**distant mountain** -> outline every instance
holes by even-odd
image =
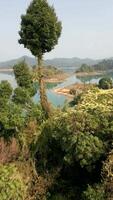
[[[50,65],[54,66],[62,70],[72,72],[76,70],[83,64],[94,65],[98,64],[98,63],[103,60],[95,60],[87,58],[83,59],[78,58],[74,57],[75,58],[58,58],[45,60],[44,63],[45,66]],[[17,59],[11,60],[4,62],[0,62],[0,68],[11,69],[15,64],[20,62],[24,60],[25,60],[26,63],[30,66],[36,65],[36,59],[32,57],[24,56],[22,57],[21,57]]]
[[[107,59],[103,60],[97,64],[92,66],[91,67],[96,71],[104,71],[113,70],[113,58],[109,59]]]
[[[47,65],[48,64],[53,64],[53,63],[58,66],[61,67],[62,66],[63,67],[67,67],[65,66],[69,67],[71,66],[75,67],[79,67],[81,64],[82,63],[86,63],[90,65],[92,65],[94,63],[98,63],[98,61],[97,60],[89,59],[90,58],[82,59],[78,58],[74,57],[75,58],[57,58],[53,59],[49,60],[51,59],[45,61]]]
[[[5,68],[10,69],[11,68],[16,64],[20,62],[25,60],[25,61],[28,65],[32,66],[36,64],[36,60],[34,58],[26,56],[25,56],[15,59],[3,62],[0,62],[0,68]]]
[[[89,65],[93,65],[98,63],[100,60],[95,60],[87,58],[86,59],[82,59],[75,57],[73,58],[57,58],[53,59],[49,60],[51,59],[45,61],[45,64],[48,65],[52,65],[57,67],[65,71],[74,71],[78,69],[83,63],[85,63]]]

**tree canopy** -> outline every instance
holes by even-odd
[[[105,78],[101,78],[99,81],[99,88],[104,89],[109,89],[113,88],[113,82],[112,78],[107,77]]]
[[[9,99],[12,93],[12,88],[9,82],[7,81],[1,81],[0,86],[0,98],[4,98],[2,99],[6,98],[4,99]]]
[[[39,87],[41,103],[42,107],[46,114],[46,116],[49,116],[50,112],[50,105],[48,102],[44,84],[42,72],[41,67],[43,66],[42,62],[43,54],[47,52],[50,52],[58,42],[58,39],[60,36],[62,28],[61,23],[58,19],[55,12],[54,8],[48,4],[47,0],[33,0],[30,4],[27,10],[25,15],[22,15],[21,20],[21,29],[19,32],[20,37],[19,42],[19,43],[24,45],[24,47],[30,50],[33,55],[37,58],[38,58],[38,71]]]
[[[27,10],[25,15],[22,15],[21,20],[21,29],[19,33],[20,37],[19,43],[22,44],[24,44],[24,47],[29,49],[35,57],[42,55],[47,52],[51,51],[57,43],[61,33],[61,23],[58,19],[55,12],[54,8],[51,6],[49,6],[47,0],[33,0]]]

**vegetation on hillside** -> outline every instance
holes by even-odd
[[[61,70],[53,66],[44,66],[42,69],[42,75],[45,82],[51,82],[49,81],[53,82],[51,81],[55,82],[54,80],[56,80],[56,82],[61,81],[65,79],[67,76],[67,74]],[[34,83],[36,81],[38,81],[38,79],[36,71],[36,66],[33,66],[33,73],[32,77],[33,75],[33,79]]]
[[[22,200],[26,198],[26,189],[27,189],[23,179],[21,175],[18,171],[15,165],[11,164],[8,164],[4,165],[0,165],[0,180],[1,178],[0,183],[0,199],[3,200],[8,200],[12,199],[13,200],[15,199]]]
[[[113,82],[112,78],[103,78],[99,80],[99,88],[104,89],[109,89],[113,88]]]
[[[88,72],[93,72],[94,71],[93,67],[86,64],[82,64],[80,68],[76,71],[76,73],[83,72],[90,73]]]
[[[86,73],[100,71],[106,71],[113,70],[113,59],[106,59],[108,60],[103,60],[97,64],[93,65],[82,64],[80,68],[76,71],[77,73],[81,72],[85,73],[84,72]]]
[[[113,70],[113,59],[109,59],[105,60],[104,58],[104,60],[95,65],[93,65],[94,70],[97,71],[95,70],[100,71],[104,71]]]
[[[83,200],[86,199],[93,200],[91,199],[103,200],[107,198],[108,194],[109,186],[105,181],[110,181],[105,174],[108,173],[106,166],[108,162],[108,154],[112,151],[113,115],[113,89],[100,89],[94,85],[83,92],[73,106],[62,109],[58,108],[53,110],[51,115],[47,120],[45,114],[40,105],[34,104],[32,98],[36,91],[34,88],[34,84],[32,81],[32,73],[24,62],[14,66],[14,70],[15,78],[17,79],[18,87],[13,90],[7,81],[1,82],[0,86],[1,94],[0,99],[1,103],[0,112],[0,144],[3,149],[6,142],[7,143],[6,148],[11,148],[11,143],[15,137],[16,142],[15,145],[18,145],[18,151],[14,148],[13,152],[9,151],[11,153],[10,160],[6,158],[5,163],[1,162],[2,178],[0,182],[3,192],[3,196],[1,200],[5,200],[7,198],[6,189],[12,196],[15,192],[19,196],[20,200],[25,199],[52,200],[57,199],[70,200],[79,199]],[[8,179],[13,182],[11,187],[6,184]],[[17,170],[18,174],[17,179],[15,174]],[[11,169],[11,173],[6,172]],[[15,152],[16,156],[12,156]],[[12,178],[14,174],[15,179]]]
[[[57,42],[61,32],[61,24],[58,20],[53,7],[49,6],[46,0],[33,0],[27,10],[26,15],[22,16],[20,36],[21,38],[19,42],[23,44],[27,48],[38,58],[39,64],[39,69],[38,73],[40,88],[41,104],[35,104],[33,98],[37,91],[37,89],[33,81],[33,73],[28,67],[26,63],[22,62],[14,66],[14,73],[17,84],[17,88],[13,89],[7,80],[0,83],[0,170],[0,200],[76,200],[106,200],[113,199],[113,124],[113,89],[110,87],[105,88],[106,80],[100,80],[99,87],[93,85],[74,98],[73,105],[64,106],[64,108],[55,108],[51,107],[51,114],[50,114],[44,86],[43,84],[41,64],[43,54],[50,51]],[[112,84],[107,79],[107,85]],[[99,88],[101,84],[101,89]]]

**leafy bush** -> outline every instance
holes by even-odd
[[[81,93],[77,95],[76,94],[73,100],[69,103],[70,106],[74,106],[78,104],[79,103],[81,99],[82,93]]]
[[[90,134],[86,133],[80,133],[75,136],[73,136],[72,141],[73,145],[74,145],[71,151],[72,152],[73,150],[73,154],[74,154],[72,159],[74,159],[80,162],[81,167],[88,166],[92,166],[92,164],[94,164],[101,156],[102,155],[103,155],[105,151],[103,143],[99,138]],[[70,156],[71,158],[71,153]]]
[[[38,163],[43,163],[42,165],[46,165],[45,166],[46,170],[50,165],[51,168],[56,165],[56,166],[61,165],[64,163],[71,166],[72,165],[76,162],[79,162],[80,166],[83,167],[90,167],[98,161],[105,152],[106,150],[104,140],[103,141],[97,136],[93,134],[97,134],[97,131],[99,127],[99,122],[96,118],[91,115],[87,113],[81,112],[75,111],[77,112],[67,113],[61,113],[48,120],[44,125],[42,131],[42,133],[39,139],[38,144],[38,149],[40,157],[40,160],[38,160]],[[47,163],[45,164],[43,162]]]
[[[113,80],[110,78],[103,78],[99,80],[99,88],[102,89],[111,89],[113,86]]]
[[[85,93],[81,96],[80,101],[76,107],[72,109],[68,108],[62,112],[56,112],[43,124],[42,128],[42,132],[38,138],[37,147],[37,151],[36,156],[37,162],[36,164],[38,172],[42,174],[46,172],[50,174],[55,170],[59,170],[58,175],[56,179],[50,192],[52,194],[56,194],[61,192],[61,195],[69,198],[67,199],[76,199],[78,200],[82,198],[81,196],[83,191],[87,184],[91,184],[90,188],[84,192],[84,199],[95,199],[99,200],[104,199],[104,190],[102,194],[102,188],[93,187],[91,186],[100,181],[101,183],[101,176],[102,162],[106,159],[107,153],[111,150],[112,146],[112,142],[113,122],[113,116],[112,112],[113,108],[113,90],[100,90],[97,88],[93,88]],[[73,188],[78,187],[78,194]],[[72,189],[71,191],[72,197],[69,196],[70,188]]]
[[[105,90],[94,87],[95,88],[93,88],[89,90],[81,96],[80,101],[78,104],[77,109],[78,110],[86,111],[92,113],[92,116],[95,111],[97,112],[106,113],[107,113],[113,110],[113,89],[109,90]]]
[[[22,87],[27,88],[29,89],[33,83],[32,78],[32,76],[29,68],[25,62],[24,61],[19,63],[15,65],[14,64],[13,70],[14,68],[14,73],[18,86]]]
[[[12,93],[12,88],[9,82],[7,81],[1,81],[0,86],[0,98],[7,99],[9,99]]]
[[[32,119],[30,120],[36,120],[39,125],[40,123],[40,126],[42,122],[43,123],[45,119],[45,116],[43,111],[40,105],[39,105],[32,103],[31,104],[31,105],[28,110],[27,114],[28,120]]]
[[[31,100],[30,97],[28,90],[24,88],[20,87],[19,87],[15,89],[14,92],[13,97],[13,101],[17,104],[25,105],[30,103]]]
[[[13,164],[8,164],[10,165],[0,165],[0,200],[12,200],[10,199],[15,200],[13,199],[21,200],[25,199],[26,193],[26,187],[22,178],[17,169]]]
[[[77,70],[77,72],[84,72],[88,73],[89,72],[93,72],[94,71],[93,67],[86,64],[82,64],[80,68],[80,69]]]
[[[14,104],[14,103],[10,103],[6,105],[5,109],[1,110],[0,115],[0,137],[5,136],[3,137],[8,138],[15,135],[15,134],[19,132],[22,127],[24,127],[25,123],[25,119],[26,119],[22,109],[20,106]]]
[[[97,185],[94,187],[93,187],[89,185],[88,186],[88,187],[86,191],[84,191],[83,196],[83,200],[103,200],[107,199],[105,198],[105,194],[104,187],[101,185]]]

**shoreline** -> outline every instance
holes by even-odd
[[[56,78],[53,78],[49,79],[44,79],[44,82],[47,83],[61,83],[66,79],[59,80]]]
[[[73,84],[63,88],[59,88],[53,89],[54,92],[58,94],[66,96],[73,99],[75,95],[77,95],[85,91],[95,85],[96,84],[85,84],[84,86],[84,83],[76,83],[74,84]],[[75,94],[71,94],[70,91],[73,90],[74,90]]]
[[[65,80],[71,76],[72,75],[64,73],[62,74],[58,74],[54,76],[54,74],[52,78],[44,78],[44,82],[49,83],[61,83],[65,81]]]
[[[105,73],[105,71],[99,71],[97,72],[80,72],[76,73],[78,72],[74,73],[76,74],[76,77],[82,77],[91,76],[98,75],[96,76],[101,75]]]
[[[70,91],[70,89],[62,88],[56,88],[58,89],[53,89],[54,92],[60,95],[63,95],[68,97],[69,98],[73,98],[75,96],[69,93]]]
[[[13,69],[6,69],[0,68],[0,73],[6,72],[4,73],[13,72]]]

